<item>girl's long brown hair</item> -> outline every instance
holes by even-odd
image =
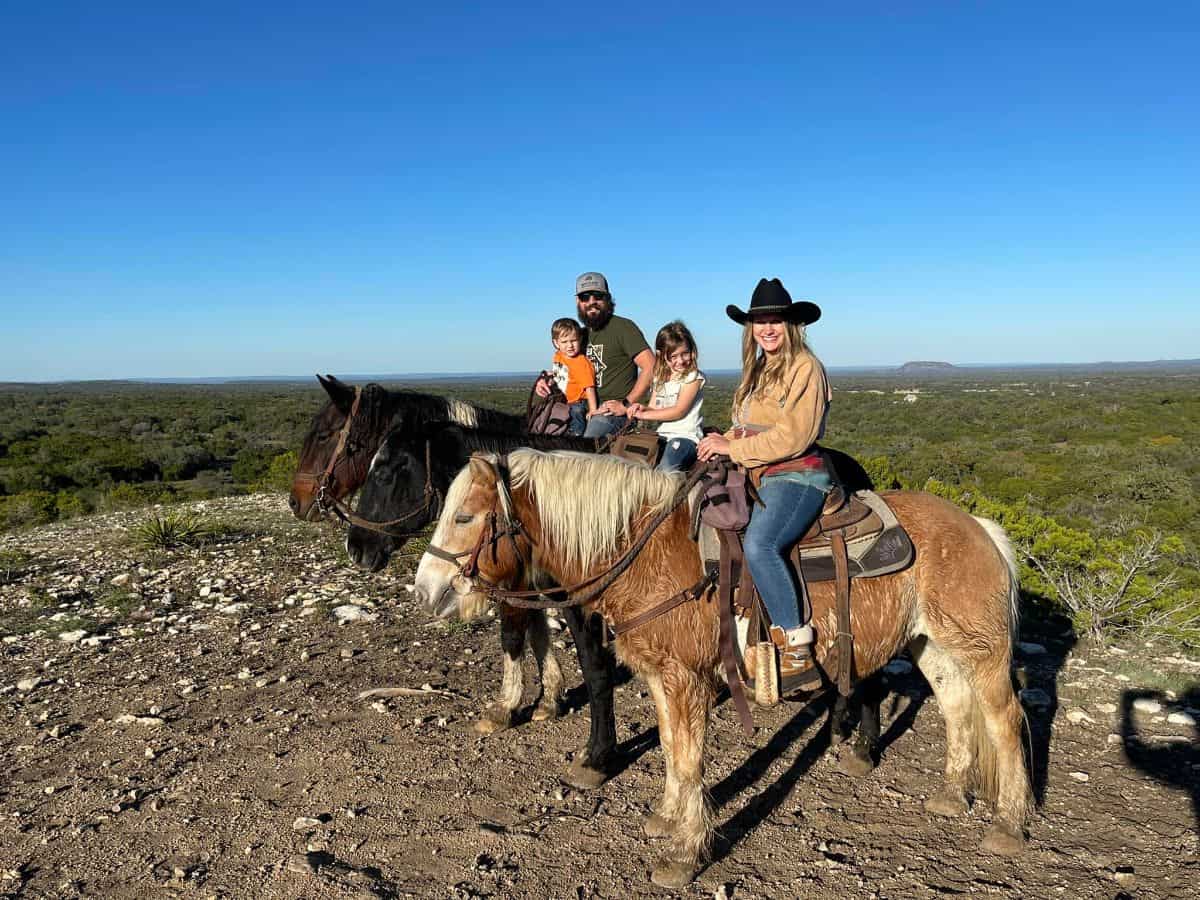
[[[792,322],[785,322],[783,341],[779,351],[770,357],[759,349],[753,335],[753,324],[748,321],[744,327],[742,341],[742,379],[734,394],[732,410],[734,421],[740,421],[740,412],[743,405],[749,398],[770,388],[782,385],[783,374],[788,371],[798,356],[813,355],[806,341],[806,330],[803,324]]]
[[[692,371],[698,370],[698,351],[693,337],[683,321],[675,320],[663,326],[657,334],[655,344],[655,361],[652,378],[655,388],[674,376],[666,359],[679,349],[685,347],[692,353]]]

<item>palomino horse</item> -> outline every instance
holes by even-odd
[[[950,816],[965,811],[971,788],[994,799],[996,812],[981,848],[1004,855],[1019,852],[1032,797],[1021,748],[1023,716],[1010,679],[1011,646],[1017,619],[1017,585],[1012,547],[999,525],[971,516],[939,497],[912,491],[883,494],[914,542],[915,563],[903,572],[855,582],[853,625],[857,671],[872,673],[907,645],[935,693],[946,721],[947,749],[944,787],[925,804],[929,811]],[[637,468],[619,459],[518,449],[505,457],[475,457],[453,482],[428,552],[421,559],[416,578],[416,598],[439,616],[452,613],[469,582],[500,594],[527,568],[538,568],[563,585],[578,586],[611,568],[649,517],[677,502],[682,478]],[[653,869],[652,880],[663,886],[679,887],[691,881],[711,843],[713,828],[703,782],[705,732],[714,697],[718,654],[718,609],[709,595],[683,603],[618,635],[616,652],[648,685],[655,701],[667,770],[663,797],[645,827],[649,835],[670,835],[670,844]],[[697,546],[690,540],[688,506],[680,503],[645,542],[640,555],[591,603],[616,630],[670,598],[700,588],[703,571]],[[827,657],[836,635],[834,585],[823,583],[810,586],[819,661]]]
[[[440,497],[444,497],[453,479],[474,452],[506,452],[526,445],[538,449],[559,449],[563,441],[540,436],[523,437],[439,422],[415,430],[399,429],[389,433],[375,455],[357,501],[355,521],[365,521],[365,528],[351,524],[345,543],[354,563],[373,572],[382,569],[411,534],[436,518]],[[855,696],[853,710],[839,694],[831,715],[831,735],[839,741],[850,734],[857,718],[859,729],[849,751],[839,761],[845,773],[858,777],[874,769],[883,691],[882,676],[869,677]],[[502,632],[504,669],[500,697],[486,707],[475,728],[485,734],[511,725],[524,691],[520,644],[512,644],[511,632]],[[510,617],[526,612],[530,613],[529,640],[541,668],[543,695],[532,717],[538,720],[556,716],[562,674],[552,653],[548,653],[544,617],[536,610],[521,611],[501,602],[501,614]],[[573,783],[594,780],[594,771],[606,769],[611,748],[604,718],[593,708],[589,749],[572,768],[568,779]],[[838,461],[838,474],[854,488],[870,487],[869,477],[854,460],[835,450],[827,451]],[[470,592],[459,601],[458,614],[468,621],[480,615],[489,598],[484,592]],[[603,670],[602,666],[585,655],[594,651],[586,643],[578,646],[585,681]],[[398,521],[404,529],[397,532],[379,524]],[[603,695],[603,684],[590,685],[593,695]],[[596,615],[587,619],[596,629],[604,626]]]
[[[339,502],[363,485],[387,435],[394,444],[408,435],[422,448],[430,447],[426,436],[444,429],[447,440],[457,431],[468,434],[475,428],[488,428],[490,434],[507,436],[507,446],[535,441],[523,434],[524,418],[460,401],[411,391],[386,389],[374,382],[358,389],[331,376],[317,377],[330,399],[316,415],[303,443],[289,501],[295,517],[308,522],[320,518],[327,507]],[[615,718],[613,710],[614,667],[611,653],[605,648],[600,620],[570,609],[564,617],[572,633],[589,698],[592,728],[586,750],[577,756],[566,779],[577,788],[595,787],[604,781],[617,762]],[[510,726],[523,689],[520,663],[527,638],[543,677],[543,698],[533,714],[535,721],[557,715],[561,698],[562,672],[550,646],[545,612],[500,605],[500,641],[504,652],[504,676],[499,699],[486,707],[478,727],[484,732]],[[364,555],[348,542],[348,550],[355,563],[377,572],[405,538],[389,538]],[[438,448],[453,457],[453,468],[438,477],[442,493],[469,456],[454,442]],[[571,438],[537,438],[538,446],[592,449],[595,443]],[[403,527],[410,531],[423,526],[431,518],[407,517]],[[380,468],[381,477],[393,471],[386,466]],[[366,544],[365,530],[359,530],[359,538]],[[417,486],[426,480],[423,469]],[[421,500],[419,486],[413,502]],[[420,450],[422,465],[427,453]]]

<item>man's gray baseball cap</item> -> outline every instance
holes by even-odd
[[[592,291],[598,291],[606,294],[610,293],[607,281],[603,274],[596,272],[585,272],[576,278],[576,294],[577,296],[585,292]]]

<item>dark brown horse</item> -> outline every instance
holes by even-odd
[[[877,670],[906,646],[933,688],[946,722],[947,750],[944,785],[925,805],[930,812],[951,816],[967,810],[967,791],[973,789],[995,801],[995,814],[981,848],[1001,855],[1019,852],[1032,797],[1022,751],[1023,714],[1011,684],[1011,645],[1017,622],[1017,587],[1013,549],[999,525],[972,516],[937,496],[914,492],[886,492],[885,498],[914,542],[915,562],[902,572],[856,582],[853,624],[856,669],[864,674]],[[616,458],[516,450],[501,465],[497,457],[475,457],[454,482],[416,580],[417,600],[441,616],[454,613],[464,582],[507,589],[534,567],[564,585],[578,584],[610,568],[650,516],[676,502],[683,478],[640,469]],[[620,626],[701,583],[703,568],[697,546],[690,538],[687,504],[681,504],[665,520],[626,570],[590,604],[617,630],[616,653],[646,681],[655,700],[666,767],[665,793],[645,829],[650,835],[670,835],[669,847],[653,868],[653,881],[678,888],[692,880],[711,842],[713,827],[703,784],[705,733],[714,696],[718,651],[717,603],[695,598],[622,633]],[[837,633],[833,583],[818,583],[810,590],[819,661],[829,654]]]
[[[303,441],[288,503],[297,519],[313,521],[322,516],[317,496],[322,487],[332,499],[342,500],[363,485],[372,458],[387,433],[397,430],[412,432],[429,423],[452,422],[471,428],[484,428],[504,433],[521,434],[524,422],[521,417],[448,398],[406,390],[388,390],[373,382],[361,387],[347,384],[330,375],[317,375],[318,380],[330,398],[316,415]]]

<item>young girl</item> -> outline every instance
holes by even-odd
[[[674,321],[662,327],[656,336],[652,394],[648,405],[631,404],[628,415],[633,418],[660,423],[657,433],[667,441],[658,469],[664,471],[688,470],[696,460],[698,443],[703,436],[701,410],[703,402],[703,388],[706,378],[697,368],[698,355],[695,342],[687,327],[681,321]]]

